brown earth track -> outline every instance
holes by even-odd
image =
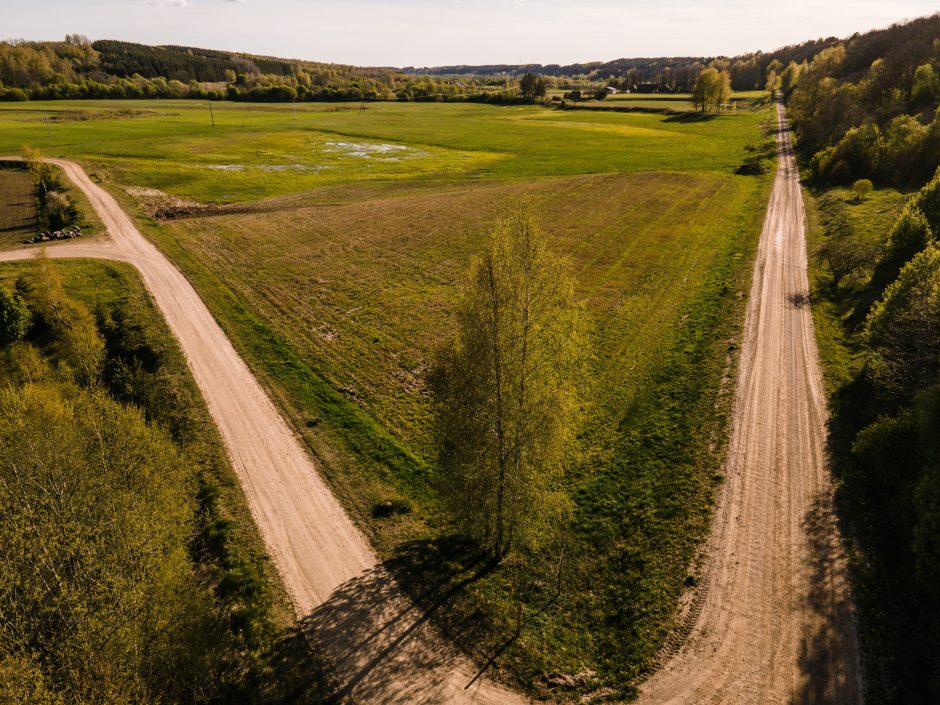
[[[725,480],[714,519],[700,589],[690,605],[682,644],[641,688],[641,705],[747,705],[751,704],[856,705],[863,700],[862,671],[845,557],[833,506],[833,486],[826,459],[826,405],[808,296],[803,201],[790,133],[782,105],[778,105],[778,170],[760,241],[746,318]]]
[[[378,562],[366,540],[344,512],[303,447],[186,278],[155,246],[144,238],[111,195],[92,182],[77,163],[50,159],[84,192],[110,234],[109,242],[72,242],[45,248],[49,257],[96,258],[125,261],[135,266],[180,345],[213,419],[218,426],[256,522],[291,597],[297,615],[313,640],[320,643],[344,685],[344,695],[356,703],[525,703],[525,699],[483,678],[467,688],[476,670],[431,625],[429,619],[404,596],[389,573]],[[35,256],[37,249],[0,252],[0,261],[23,260]]]

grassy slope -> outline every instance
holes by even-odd
[[[863,307],[870,302],[864,295],[865,283],[871,271],[852,277],[842,285],[842,291],[834,296],[831,286],[831,276],[824,266],[814,260],[813,254],[824,241],[824,215],[817,206],[817,200],[834,199],[843,202],[853,233],[879,248],[910,195],[892,188],[879,188],[863,203],[852,202],[849,189],[836,187],[822,191],[804,192],[807,209],[807,247],[811,288],[814,295],[814,321],[827,388],[831,395],[853,378],[861,363],[861,342],[857,335],[866,311]]]
[[[862,643],[866,659],[868,697],[874,702],[893,702],[898,696],[896,678],[903,678],[911,636],[904,622],[911,617],[905,598],[909,590],[905,549],[899,549],[891,532],[892,517],[873,517],[864,476],[852,471],[851,444],[860,428],[871,422],[871,390],[863,383],[866,354],[861,335],[866,313],[880,289],[869,281],[870,272],[865,272],[842,285],[837,293],[831,289],[831,275],[812,258],[812,253],[824,240],[823,227],[829,198],[844,201],[853,233],[875,245],[880,245],[911,194],[890,188],[878,188],[867,201],[860,204],[849,203],[849,189],[834,188],[806,194],[808,227],[807,232],[814,320],[831,409],[830,430],[830,451],[837,480],[840,512],[845,525]]]
[[[525,194],[538,202],[557,249],[571,257],[594,320],[594,384],[585,394],[590,413],[580,461],[570,472],[570,489],[579,509],[563,573],[563,597],[542,612],[556,554],[523,572],[511,566],[476,582],[451,605],[448,629],[476,656],[486,658],[511,631],[520,599],[530,620],[501,660],[524,686],[542,671],[599,670],[602,681],[623,687],[648,665],[665,631],[706,517],[720,465],[720,436],[728,397],[719,397],[770,180],[732,175],[746,144],[760,142],[758,124],[767,114],[746,114],[691,122],[657,114],[567,112],[465,105],[377,105],[364,115],[306,105],[294,120],[283,106],[223,106],[214,132],[192,104],[154,103],[149,108],[178,114],[55,124],[56,145],[45,150],[83,158],[100,176],[133,185],[161,187],[177,195],[237,201],[322,187],[318,190],[267,204],[264,211],[145,225],[152,237],[182,266],[251,365],[267,383],[319,458],[334,487],[386,555],[394,553],[401,572],[428,581],[436,545],[425,542],[446,527],[427,482],[432,465],[421,373],[435,344],[448,333],[455,288],[481,235],[509,200]],[[351,139],[373,144],[398,143],[427,154],[427,168],[352,158],[318,174],[206,170],[205,163],[269,164],[279,157],[294,164],[301,146]],[[372,520],[370,510],[379,498],[408,496],[419,511],[391,520]],[[35,124],[18,122],[5,143],[43,139]],[[16,123],[23,115],[0,111],[0,122]],[[456,556],[449,550],[440,556],[444,567]]]

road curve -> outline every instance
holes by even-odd
[[[779,165],[759,245],[745,324],[725,480],[713,522],[699,594],[688,604],[683,644],[641,688],[641,705],[860,705],[863,697],[859,650],[844,553],[832,505],[832,483],[826,459],[826,405],[809,302],[802,193],[792,147],[792,137],[782,105],[777,105]]]
[[[86,196],[111,235],[109,240],[88,242],[75,241],[45,247],[49,257],[87,257],[125,261],[137,267],[146,286],[179,343],[211,415],[217,425],[256,522],[291,597],[298,619],[307,627],[312,638],[320,642],[345,686],[343,693],[356,703],[471,703],[505,704],[522,703],[526,700],[483,678],[466,687],[476,670],[445,641],[400,590],[377,560],[365,538],[345,513],[299,441],[186,278],[154,245],[144,238],[112,196],[90,180],[80,166],[67,160],[51,159]],[[33,258],[37,248],[0,252],[0,262]]]

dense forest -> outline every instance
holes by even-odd
[[[940,701],[940,486],[940,242],[940,109],[940,14],[857,36],[823,49],[809,60],[791,63],[769,78],[786,96],[811,190],[817,195],[821,235],[815,255],[826,278],[813,294],[837,325],[839,339],[832,406],[830,449],[840,488],[840,504],[851,545],[862,636],[866,654],[869,702],[892,704]],[[881,204],[908,192],[910,196],[894,223],[873,226]]]
[[[495,102],[519,100],[519,93],[512,81],[414,76],[389,68],[366,68],[302,61],[295,61],[176,46],[151,46],[108,40],[92,42],[79,35],[68,35],[63,42],[0,41],[0,100],[95,98],[183,98],[282,102],[322,100],[469,100]]]
[[[932,177],[940,161],[940,123],[936,111],[940,97],[940,14],[855,37],[826,48],[809,61],[790,63],[784,71],[788,80],[781,87],[786,95],[802,153],[812,160],[813,175],[827,182],[847,183],[863,177],[889,183],[920,185]]]
[[[606,62],[595,62],[565,65],[551,64],[459,66],[447,66],[415,69],[410,67],[404,70],[418,75],[445,76],[514,77],[529,73],[560,79],[563,85],[567,79],[577,78],[586,81],[601,82],[619,89],[664,92],[691,93],[700,71],[709,66],[729,72],[733,90],[746,90],[764,89],[767,70],[775,62],[785,65],[792,61],[799,63],[809,60],[821,50],[839,43],[837,38],[815,40],[782,48],[769,53],[757,52],[736,57],[688,57],[624,58]]]

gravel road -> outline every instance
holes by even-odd
[[[832,482],[826,455],[827,411],[809,301],[803,203],[790,132],[782,105],[777,105],[779,165],[759,245],[745,323],[725,481],[715,515],[699,591],[685,606],[685,639],[641,689],[641,705],[857,705],[862,702],[862,679],[858,643],[844,554],[832,505]]]

